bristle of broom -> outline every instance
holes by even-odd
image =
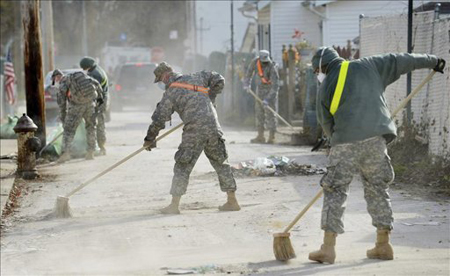
[[[57,218],[70,218],[72,217],[72,213],[69,204],[69,198],[67,197],[62,196],[58,196],[56,202],[54,210],[54,216]]]
[[[281,261],[287,261],[291,259],[296,258],[296,255],[291,243],[290,238],[290,233],[276,233],[274,234],[273,249],[276,260]]]

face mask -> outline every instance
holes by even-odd
[[[54,85],[52,85],[56,88],[59,88],[60,86],[60,82],[58,81],[57,83],[56,81]]]
[[[157,85],[161,90],[165,91],[166,90],[166,86],[164,82],[161,81],[157,83]]]
[[[317,78],[320,84],[321,83],[325,80],[326,74],[321,71],[321,63],[325,48],[324,50],[323,48],[319,62],[319,72],[317,76]]]
[[[320,84],[321,83],[324,81],[324,80],[326,76],[327,75],[321,72],[319,72],[318,76],[317,74],[317,78]]]

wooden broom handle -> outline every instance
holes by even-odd
[[[274,110],[269,106],[266,106],[266,108],[267,108],[277,117],[284,123],[288,126],[293,130],[294,130],[294,127],[290,124]],[[264,106],[264,104],[262,100],[256,95],[256,93],[249,88],[248,91],[250,94]]]
[[[123,159],[108,168],[94,177],[83,183],[66,195],[66,197],[70,197],[71,196],[86,186],[93,182],[99,178],[127,161],[141,152],[146,149],[142,146],[141,148],[137,150]],[[165,137],[183,126],[183,123],[182,123],[164,133],[158,137],[156,139],[157,142],[164,138]]]
[[[322,195],[323,193],[323,189],[320,189],[320,190],[313,199],[309,202],[307,206],[304,207],[304,208],[295,218],[285,229],[283,232],[284,233],[288,233],[290,230],[302,217],[310,208]]]
[[[432,70],[432,72],[415,88],[399,105],[394,111],[391,116],[392,119],[396,116],[398,112],[402,110],[407,104],[422,88],[427,82],[429,82],[436,72],[437,71]]]

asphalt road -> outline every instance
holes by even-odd
[[[392,261],[367,260],[365,253],[375,243],[375,230],[367,213],[362,191],[362,184],[356,179],[352,184],[345,217],[346,233],[337,238],[337,257],[335,265],[323,265],[310,262],[307,257],[309,252],[318,249],[322,241],[322,232],[319,227],[321,203],[315,204],[293,230],[291,238],[298,257],[288,263],[276,262],[272,252],[272,233],[281,231],[319,190],[318,183],[320,176],[247,177],[237,179],[238,186],[237,197],[243,210],[237,212],[219,212],[217,207],[225,202],[225,194],[220,191],[215,174],[207,159],[203,155],[194,169],[188,191],[181,201],[181,215],[160,215],[157,210],[171,202],[169,193],[174,162],[173,158],[181,139],[181,131],[177,131],[160,142],[156,150],[142,153],[85,188],[70,198],[74,219],[48,219],[57,196],[69,192],[83,181],[88,179],[140,147],[150,121],[150,112],[126,110],[122,113],[113,113],[113,119],[108,125],[108,155],[91,161],[74,160],[62,165],[49,164],[40,166],[41,180],[28,182],[28,193],[23,195],[20,208],[7,222],[9,226],[1,235],[1,275],[166,275],[169,269],[194,269],[197,273],[243,275],[255,274],[262,275],[450,275],[450,254],[449,201],[430,201],[410,195],[407,191],[391,191],[396,226],[391,236],[396,258]],[[311,153],[309,147],[297,147],[281,145],[257,145],[248,143],[256,132],[225,128],[230,164],[235,165],[242,161],[273,155],[286,156],[302,164],[326,165],[325,152]],[[179,121],[175,117],[173,126]]]

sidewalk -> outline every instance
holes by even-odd
[[[0,215],[3,211],[4,206],[7,202],[10,192],[10,191],[13,186],[15,177],[14,173],[17,167],[16,160],[8,159],[1,159],[0,162],[1,169],[0,170],[0,196],[1,194],[0,201]],[[2,156],[7,155],[13,154],[17,154],[17,139],[1,139],[0,142],[1,146],[1,150],[0,152]]]

